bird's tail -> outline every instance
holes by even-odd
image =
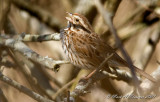
[[[154,78],[153,77],[142,70],[134,66],[136,72],[146,78],[153,82],[156,82],[156,79]]]

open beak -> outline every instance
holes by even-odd
[[[74,14],[67,12],[66,13],[70,16],[68,17],[64,17],[70,22],[72,22],[72,15]]]
[[[66,12],[70,17],[74,14],[67,12]]]

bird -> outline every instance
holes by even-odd
[[[100,64],[108,57],[112,54],[113,54],[108,60],[103,67],[109,69],[108,66],[113,68],[120,67],[124,67],[129,68],[129,66],[127,62],[117,54],[115,50],[103,40],[102,39],[98,34],[96,34],[91,25],[85,16],[82,15],[77,13],[72,14],[72,13],[67,12],[68,16],[66,17],[65,17],[67,21],[67,27],[64,28],[60,30],[60,38],[62,43],[62,47],[64,51],[64,52],[72,64],[80,68],[88,69],[89,70],[93,70],[99,67]],[[152,82],[156,82],[156,78],[155,80],[153,77],[142,70],[133,65],[132,65],[135,71],[146,78],[152,81]]]

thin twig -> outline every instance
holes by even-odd
[[[97,70],[94,71],[92,75],[85,80],[85,78],[83,81],[83,79],[79,81],[78,85],[77,85],[73,91],[72,91],[70,95],[73,97],[75,97],[79,95],[85,94],[87,92],[85,90],[94,82],[97,80],[97,77],[98,79],[102,77],[99,77],[99,75],[97,74],[99,70],[103,68],[104,64],[114,55],[112,54],[110,55],[101,63],[97,69]]]
[[[8,101],[2,90],[0,88],[0,101],[4,102],[8,102]]]
[[[18,90],[22,92],[31,97],[39,102],[54,102],[54,101],[47,99],[40,95],[36,93],[25,87],[21,85],[17,82],[13,80],[12,80],[6,76],[4,76],[0,71],[0,80],[12,86]]]
[[[123,46],[119,38],[116,30],[113,24],[113,11],[109,12],[108,10],[104,10],[103,6],[102,5],[99,0],[95,0],[95,3],[97,8],[103,17],[105,21],[108,26],[110,31],[111,31],[113,35],[116,40],[116,44],[119,48],[122,53],[122,54],[126,60],[130,69],[131,73],[132,73],[133,77],[134,80],[133,80],[136,86],[138,87],[138,80],[136,76],[136,74],[133,67],[133,64],[129,56],[123,47]],[[115,11],[114,12],[115,14]]]
[[[99,67],[89,74],[86,78],[86,79],[89,78],[98,72],[106,63],[113,55],[113,53],[111,53],[108,57],[104,59],[104,60],[99,66]]]
[[[10,5],[11,4],[9,0],[5,0],[4,2],[3,0],[0,0],[0,2],[1,3],[0,6],[2,7],[0,8],[2,11],[0,11],[1,12],[2,12],[0,16],[0,22],[2,22],[0,23],[0,32],[3,29],[3,27],[6,22],[7,19],[7,16],[10,10]],[[5,9],[3,8],[3,4],[6,3],[7,5],[6,5]],[[4,10],[3,10],[4,9]]]
[[[55,98],[61,93],[69,87],[67,86],[69,86],[76,80],[74,79],[72,80],[66,84],[61,88],[54,94],[53,99],[57,99]]]
[[[140,6],[144,9],[150,11],[154,14],[157,15],[155,16],[160,18],[160,14],[158,13],[154,10],[153,11],[153,6],[155,10],[156,9],[156,5],[158,9],[158,5],[155,4],[158,4],[159,0],[152,0],[146,1],[144,0],[143,3],[137,0],[133,0],[133,2]]]
[[[48,78],[45,78],[47,77],[43,74],[44,73],[40,71],[39,68],[43,67],[39,65],[38,67],[38,64],[33,62],[29,60],[24,56],[21,53],[15,52],[11,50],[9,50],[8,53],[13,60],[16,64],[18,69],[17,70],[21,71],[26,78],[26,79],[29,83],[30,84],[32,89],[38,90],[38,93],[41,94],[45,95],[46,96],[51,99],[52,99],[52,95],[54,94],[56,89],[52,88],[52,87],[49,82]],[[20,62],[22,63],[19,63]]]
[[[143,93],[143,95],[146,95],[153,91],[155,91],[159,90],[159,87],[158,87],[160,84],[160,66],[158,66],[158,68],[151,74],[157,81],[157,83],[153,83],[147,79],[146,79],[143,81],[142,82],[140,85],[140,87]],[[158,93],[159,93],[159,92],[158,91]]]
[[[45,57],[44,57],[38,54],[29,48],[27,48],[29,47],[22,42],[14,39],[10,39],[4,40],[4,38],[2,42],[2,39],[0,43],[2,46],[6,46],[21,53],[26,57],[37,62],[38,63],[39,63],[44,66],[55,71],[58,71],[61,64],[67,64],[71,62],[68,61],[60,61],[62,60],[56,61],[51,58]]]
[[[60,25],[63,25],[58,21],[59,20],[50,14],[52,13],[49,13],[49,12],[34,4],[32,4],[26,1],[22,0],[10,0],[11,2],[19,8],[23,10],[26,10],[27,11],[32,15],[36,17],[40,20],[45,23],[52,28],[58,31],[60,29]]]
[[[157,98],[153,97],[153,99],[146,101],[149,102],[159,102],[160,100],[160,96],[156,97]]]
[[[70,91],[67,91],[67,102],[70,102]]]
[[[76,97],[84,94],[88,92],[88,91],[85,90],[95,82],[98,80],[101,80],[105,78],[111,78],[119,80],[123,80],[129,83],[130,83],[133,78],[129,73],[126,73],[126,71],[122,71],[119,69],[112,70],[114,69],[111,70],[112,73],[108,73],[107,71],[102,71],[98,70],[98,72],[96,69],[96,73],[92,73],[94,74],[89,78],[86,80],[80,80],[76,87],[75,88],[71,93],[71,95],[70,93],[71,97]],[[110,56],[103,61],[100,65],[98,69],[101,69],[106,61],[108,61],[109,58],[112,57],[112,53]],[[141,78],[137,79],[140,80],[140,79]]]

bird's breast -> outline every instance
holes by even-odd
[[[83,54],[79,53],[78,52],[77,46],[80,48],[82,48],[82,45],[85,46],[83,41],[79,41],[77,37],[77,40],[75,34],[72,34],[75,32],[66,32],[63,36],[62,40],[61,38],[62,42],[62,47],[66,55],[70,61],[70,62],[79,67],[82,68],[82,67],[85,68],[89,69],[89,67],[94,67],[87,64],[89,62],[81,55]],[[83,44],[78,44],[78,42],[80,42]],[[80,49],[78,49],[80,50],[82,49]],[[69,33],[71,34],[68,34]]]

